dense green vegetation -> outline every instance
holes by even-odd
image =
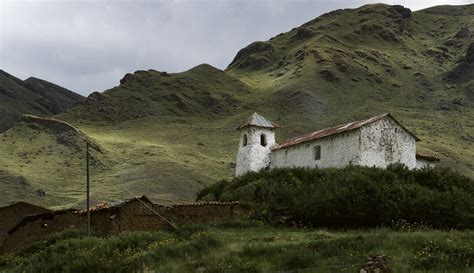
[[[200,270],[206,272],[273,272],[277,271],[313,268],[310,272],[358,272],[370,256],[381,255],[386,256],[389,262],[385,265],[395,273],[400,272],[472,272],[474,265],[474,235],[472,231],[461,232],[453,231],[448,232],[432,230],[419,231],[409,226],[402,227],[398,230],[380,229],[361,231],[316,230],[307,228],[276,228],[256,222],[239,220],[209,225],[194,225],[181,228],[180,232],[159,231],[136,233],[127,233],[108,237],[96,236],[82,236],[79,232],[71,231],[51,236],[8,255],[0,256],[0,271],[13,272],[195,272]]]
[[[418,150],[441,157],[440,165],[449,167],[474,178],[474,113],[473,80],[468,48],[472,41],[474,5],[434,7],[409,14],[406,10],[388,5],[378,4],[328,13],[288,32],[280,34],[267,41],[253,44],[240,51],[225,72],[204,64],[180,73],[169,73],[152,70],[137,71],[126,75],[117,86],[104,92],[91,94],[84,103],[55,117],[72,125],[103,148],[103,153],[94,153],[100,162],[92,170],[92,201],[107,202],[142,194],[162,203],[192,201],[198,191],[207,185],[233,176],[238,137],[234,129],[242,120],[255,111],[283,126],[277,132],[277,141],[333,125],[389,112],[422,140],[417,143]],[[81,138],[72,137],[72,142],[63,142],[64,134],[45,126],[22,121],[0,135],[0,188],[7,193],[0,201],[0,206],[15,201],[24,200],[55,208],[82,204],[84,197],[84,144]],[[0,99],[0,108],[4,102],[22,113],[29,110]],[[462,27],[470,29],[467,35],[457,35]],[[454,70],[457,77],[445,78]],[[15,83],[2,77],[0,82]]]
[[[268,220],[289,223],[302,223],[306,225],[327,226],[364,226],[392,226],[400,222],[416,223],[439,228],[474,228],[474,180],[447,169],[432,169],[410,170],[402,165],[391,165],[386,170],[378,168],[349,166],[343,169],[281,169],[265,170],[258,173],[249,173],[229,181],[221,181],[202,190],[198,195],[198,199],[228,201],[239,201],[254,211],[256,217]]]

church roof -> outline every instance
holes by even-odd
[[[280,127],[279,125],[265,118],[259,114],[255,112],[250,116],[236,128],[238,130],[242,128],[250,126],[254,126],[268,128],[276,128]]]
[[[358,121],[351,122],[320,130],[289,139],[280,144],[276,144],[273,149],[279,149],[291,146],[305,142],[317,139],[353,130],[374,122],[386,117],[389,117],[409,134],[414,137],[417,142],[419,139],[402,125],[388,113],[384,113],[384,114]]]
[[[440,161],[440,158],[435,156],[421,153],[416,153],[416,158],[419,159],[423,159],[429,161],[435,162]]]

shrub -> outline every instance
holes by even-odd
[[[403,165],[397,164],[384,169],[369,167],[349,166],[342,169],[304,169],[300,168],[264,170],[258,173],[252,172],[229,181],[221,181],[202,190],[198,195],[199,199],[226,201],[239,201],[245,206],[250,207],[255,218],[278,222],[310,224],[321,226],[356,226],[360,227],[375,226],[389,226],[393,223],[403,221],[423,226],[430,226],[438,228],[474,228],[474,185],[471,179],[447,169],[437,168],[432,169],[410,170]]]

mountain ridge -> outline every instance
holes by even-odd
[[[441,166],[453,168],[467,176],[474,176],[474,149],[470,149],[474,142],[474,79],[469,78],[471,61],[470,49],[473,42],[474,21],[470,15],[474,13],[474,5],[434,8],[412,12],[401,6],[376,4],[330,12],[268,40],[253,43],[239,51],[224,72],[204,63],[181,73],[170,73],[154,70],[140,70],[124,75],[117,86],[100,93],[93,93],[77,106],[53,117],[73,125],[106,151],[101,155],[105,168],[98,167],[93,170],[93,198],[99,201],[111,201],[146,192],[150,198],[163,203],[193,200],[196,192],[205,185],[233,175],[239,135],[234,130],[237,125],[255,111],[283,126],[276,133],[278,141],[319,129],[388,112],[392,113],[400,122],[421,139],[417,146],[419,150],[441,157]],[[41,202],[60,207],[77,204],[83,200],[83,161],[84,147],[57,146],[57,136],[42,128],[32,128],[30,123],[22,121],[0,137],[0,162],[8,166],[7,171],[23,176],[35,186],[44,187],[46,195]],[[37,155],[35,161],[26,164],[24,142],[37,133],[42,137],[33,140],[27,156]],[[48,175],[38,170],[42,163],[49,169]],[[73,164],[65,165],[68,160],[68,153],[72,153]],[[462,77],[447,77],[454,71]],[[21,170],[14,167],[21,164],[25,167]],[[62,182],[63,188],[54,187]]]
[[[0,70],[0,132],[7,130],[11,126],[24,114],[31,114],[43,116],[55,115],[65,111],[77,105],[84,100],[84,97],[60,86],[41,79],[31,77],[23,81],[10,74],[3,70]]]

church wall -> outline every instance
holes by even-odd
[[[394,121],[390,118],[385,118],[364,126],[360,130],[361,134],[360,143],[361,150],[360,159],[360,165],[373,166],[384,168],[393,163],[402,163],[412,169],[416,167],[416,160],[415,156],[416,152],[416,146],[415,139]]]
[[[246,128],[241,130],[241,135],[239,143],[239,148],[237,157],[236,168],[236,177],[249,171],[257,171],[268,166],[270,162],[270,155],[271,151],[270,147],[275,143],[275,138],[274,131],[270,129],[252,126]],[[265,146],[260,145],[260,138],[261,134],[265,134],[266,138],[267,145]],[[243,146],[244,135],[247,135],[247,146]]]
[[[421,159],[417,158],[416,161],[416,167],[417,169],[421,169],[426,167],[433,168],[435,167],[435,163],[431,161],[429,161],[425,159]]]
[[[302,143],[285,148],[272,151],[270,168],[281,167],[301,167],[314,168],[343,167],[350,164],[358,165],[359,160],[359,136],[360,132],[358,129],[346,132],[340,134]],[[319,160],[315,160],[314,146],[321,145],[321,157]]]

